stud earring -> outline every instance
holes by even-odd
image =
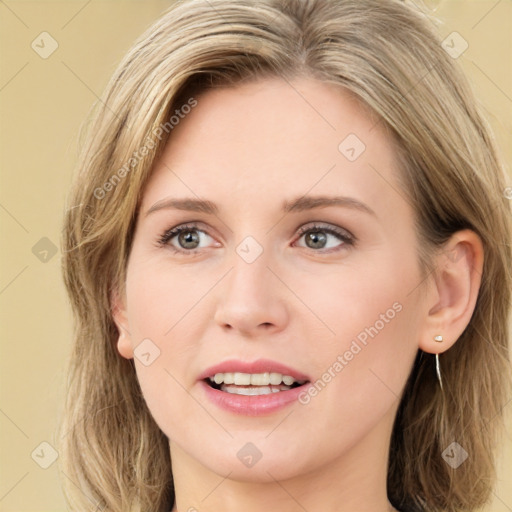
[[[440,369],[439,356],[438,352],[437,354],[436,352],[435,357],[436,373],[441,388],[443,391],[443,387]],[[442,335],[437,335],[432,339],[437,342],[443,342],[443,338]]]

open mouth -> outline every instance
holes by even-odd
[[[232,394],[247,395],[262,395],[282,392],[299,387],[308,383],[306,380],[297,380],[290,376],[277,373],[269,373],[251,374],[234,372],[236,373],[218,373],[203,380],[214,389]]]

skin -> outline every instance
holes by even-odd
[[[148,367],[135,357],[137,375],[149,409],[160,428],[169,438],[176,497],[175,511],[334,511],[371,512],[393,510],[386,496],[387,457],[393,420],[417,350],[433,353],[449,350],[468,324],[476,302],[483,262],[483,246],[475,233],[467,230],[456,233],[436,259],[436,271],[422,281],[419,268],[412,207],[398,191],[397,166],[389,137],[343,88],[304,78],[291,83],[278,79],[268,79],[227,89],[211,90],[197,97],[198,104],[175,128],[145,188],[128,265],[125,293],[113,296],[113,314],[120,333],[117,349],[122,357],[134,358],[134,348],[148,337],[161,353]],[[206,398],[197,380],[200,373],[211,365],[233,358],[251,361],[264,357],[282,362],[318,380],[349,347],[358,334],[378,321],[397,302],[402,308],[333,379],[306,404],[295,402],[279,411],[261,416],[244,416],[222,410]],[[282,202],[306,195],[348,195],[368,205],[376,215],[345,207],[331,206],[282,214]],[[198,197],[215,202],[219,208],[217,215],[166,208],[144,215],[156,202],[169,197]],[[315,223],[345,229],[358,239],[352,246],[321,230],[327,247],[312,244],[298,229]],[[198,221],[199,244],[194,255],[177,236],[162,247],[156,240],[171,227]],[[337,147],[351,132],[367,145],[365,151],[351,163]],[[253,263],[247,263],[235,250],[246,236],[252,236],[264,251]],[[249,441],[263,454],[255,465],[246,468],[236,454]],[[443,334],[443,344],[432,340],[436,334]]]

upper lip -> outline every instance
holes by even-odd
[[[258,374],[267,372],[271,373],[273,372],[292,377],[298,381],[310,381],[310,378],[305,374],[288,366],[278,362],[267,359],[260,359],[250,362],[232,359],[220,363],[210,367],[205,370],[199,375],[198,380],[203,380],[209,377],[213,377],[216,373],[233,373],[237,372],[251,374]]]

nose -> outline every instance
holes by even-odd
[[[225,330],[237,331],[245,336],[255,336],[279,332],[285,327],[288,321],[289,313],[286,302],[286,288],[276,274],[275,270],[269,268],[269,262],[265,252],[250,264],[237,254],[233,259],[233,268],[223,280],[219,290],[219,295],[215,315],[215,322]]]

